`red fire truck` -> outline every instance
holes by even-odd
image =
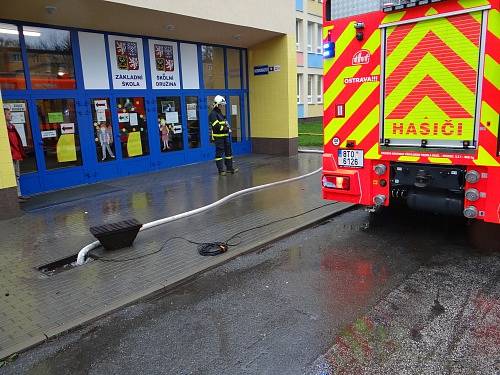
[[[414,209],[467,217],[500,224],[500,144],[499,123],[500,101],[500,23],[499,0],[387,0],[382,3],[378,0],[326,0],[324,4],[323,52],[324,59],[324,143],[322,189],[324,198],[376,207],[387,206],[400,202]]]

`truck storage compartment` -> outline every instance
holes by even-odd
[[[404,202],[412,209],[444,214],[461,216],[463,212],[464,200],[465,175],[466,171],[465,167],[421,164],[401,163],[392,163],[391,168],[390,188],[392,200]]]

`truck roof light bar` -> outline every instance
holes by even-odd
[[[416,6],[423,5],[440,2],[445,0],[382,0],[382,10],[385,12],[389,12],[401,10],[407,8],[411,8]]]

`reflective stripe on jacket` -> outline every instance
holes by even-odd
[[[212,133],[212,137],[223,137],[228,136],[229,132],[229,128],[225,117],[222,113],[219,108],[215,107],[211,112],[209,116],[209,122],[211,127]]]

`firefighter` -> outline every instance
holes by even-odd
[[[225,97],[218,95],[214,98],[213,109],[209,116],[209,121],[212,131],[212,139],[215,144],[216,152],[215,159],[219,174],[222,176],[226,176],[226,172],[233,174],[239,171],[233,165],[232,146],[230,136],[231,130],[221,109],[226,104]],[[226,167],[226,171],[224,169],[224,163]]]

